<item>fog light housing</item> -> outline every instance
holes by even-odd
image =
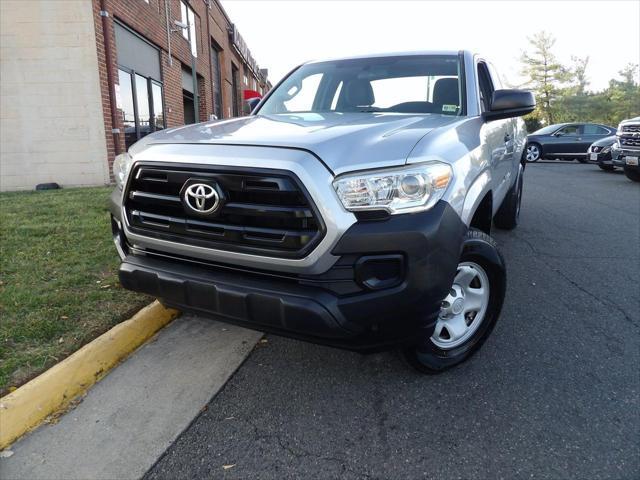
[[[400,254],[392,254],[388,255],[381,255],[363,256],[356,262],[355,269],[355,275],[357,283],[366,288],[372,290],[377,290],[394,287],[402,283],[404,279],[405,273],[404,256]]]

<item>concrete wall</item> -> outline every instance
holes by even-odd
[[[92,0],[0,0],[0,190],[32,189],[39,183],[56,182],[64,186],[97,185],[109,183],[109,175],[92,6]]]

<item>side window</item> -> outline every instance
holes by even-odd
[[[569,125],[559,130],[557,133],[558,136],[576,136],[580,135],[580,127],[577,125]]]
[[[478,79],[481,104],[482,112],[487,112],[490,108],[490,104],[492,96],[494,89],[493,84],[490,77],[488,69],[484,62],[480,62],[477,67],[478,71]]]
[[[606,129],[602,127],[597,125],[587,124],[588,125],[584,125],[584,134],[587,135],[609,135],[609,131]]]

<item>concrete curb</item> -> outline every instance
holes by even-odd
[[[159,302],[154,301],[131,318],[117,325],[28,383],[0,399],[0,449],[4,449],[25,433],[38,425],[48,416],[66,407],[74,398],[83,393],[99,380],[121,360],[132,352],[177,316],[179,311],[164,308]]]

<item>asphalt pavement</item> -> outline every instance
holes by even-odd
[[[209,478],[478,478],[625,479],[640,478],[640,185],[627,180],[621,172],[606,173],[591,165],[547,161],[527,167],[520,227],[512,232],[493,232],[508,264],[508,289],[504,310],[492,336],[474,358],[458,368],[438,376],[423,376],[411,370],[395,352],[365,356],[272,336],[259,345],[223,389],[146,475],[147,479]]]

